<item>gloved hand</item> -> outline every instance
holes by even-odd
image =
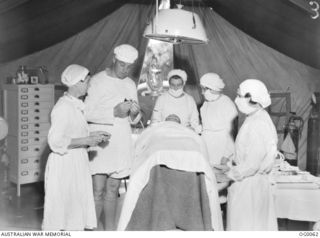
[[[113,112],[114,110],[114,115],[115,117],[124,118],[128,116],[130,109],[132,103],[129,101],[125,101],[120,103],[115,106]]]
[[[89,146],[97,146],[97,145],[105,140],[105,136],[101,134],[100,135],[96,134],[92,135],[91,135],[85,138],[86,140],[86,144]]]
[[[106,142],[107,141],[111,138],[111,134],[105,131],[92,131],[94,132],[90,132],[90,136],[98,136],[102,137],[102,142]]]
[[[130,112],[131,115],[135,115],[139,113],[140,111],[140,107],[138,103],[139,102],[133,101],[131,101]]]
[[[235,181],[240,181],[244,178],[243,177],[238,170],[233,167],[232,167],[230,171],[228,173],[227,171],[227,176],[231,179]]]

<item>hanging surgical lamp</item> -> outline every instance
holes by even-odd
[[[158,0],[156,6],[156,14],[152,21],[148,23],[148,24],[144,32],[144,37],[151,39],[168,42],[175,44],[204,44],[208,43],[208,39],[203,25],[199,17],[196,13],[188,11],[182,9],[182,5],[179,4],[177,9],[158,9]]]

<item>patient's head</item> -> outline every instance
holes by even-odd
[[[174,114],[172,114],[168,115],[165,119],[165,121],[172,121],[180,124],[181,122],[180,118],[178,116]]]

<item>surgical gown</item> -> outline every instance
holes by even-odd
[[[259,172],[270,166],[273,162],[277,153],[277,135],[275,127],[268,113],[264,110],[260,110],[251,115],[247,116],[240,130],[236,139],[236,152],[235,163],[237,164],[235,168],[244,178],[240,181],[236,181],[228,188],[228,197],[227,230],[244,230],[251,231],[258,230],[262,231],[267,230],[277,230],[277,220],[275,212],[274,201],[271,185],[268,175]]]
[[[182,125],[193,128],[197,132],[201,131],[199,123],[199,115],[195,101],[192,96],[186,93],[182,96],[178,98],[173,97],[167,92],[163,93],[157,100],[153,111],[152,118],[152,123],[156,123],[164,121],[168,115],[173,114],[177,115],[180,119]]]
[[[68,149],[71,139],[85,137],[89,135],[89,129],[82,111],[83,107],[83,102],[78,99],[71,96],[66,95],[61,97],[53,109],[51,115],[51,126],[48,137],[48,142],[50,147],[53,152],[49,155],[45,172],[45,192],[44,217],[42,226],[43,230],[83,230],[86,228],[92,228],[96,227],[96,218],[91,175],[90,173],[87,149],[83,148]]]
[[[236,107],[229,97],[222,94],[218,100],[212,101],[205,101],[200,110],[200,113],[203,127],[202,136],[206,144],[208,152],[210,165],[220,164],[222,157],[231,158],[234,154],[234,142],[231,132],[232,134],[233,120],[237,117],[238,113]]]

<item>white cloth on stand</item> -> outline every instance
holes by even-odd
[[[296,153],[296,149],[292,139],[290,133],[288,133],[285,138],[281,146],[281,151],[283,151],[285,158],[289,160],[296,160],[297,158]]]

